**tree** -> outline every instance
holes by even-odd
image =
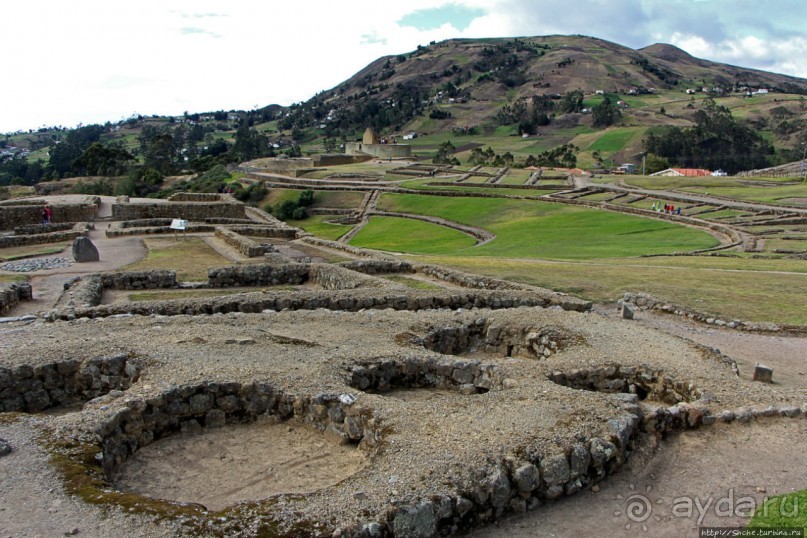
[[[652,174],[670,168],[670,164],[667,159],[651,153],[648,153],[645,158],[645,171],[647,175]]]
[[[441,143],[435,156],[432,162],[435,164],[442,164],[459,165],[460,163],[458,159],[452,156],[456,148],[450,141],[446,141]]]
[[[592,108],[592,123],[594,127],[600,127],[604,128],[614,124],[621,118],[621,112],[616,104],[613,103],[610,98],[606,96],[601,103]]]
[[[645,141],[645,149],[649,152],[664,158],[675,165],[692,168],[721,169],[731,174],[744,170],[767,167],[774,152],[770,144],[746,124],[733,118],[728,108],[717,105],[712,98],[704,100],[702,108],[695,113],[696,126],[686,129],[671,127],[661,133],[651,133]]]
[[[100,175],[117,176],[123,175],[126,172],[128,164],[134,160],[134,157],[120,145],[105,145],[99,142],[93,142],[73,163],[73,170],[79,175],[85,175],[96,176]]]
[[[582,91],[578,90],[574,90],[565,93],[560,102],[559,108],[562,113],[576,113],[582,111],[583,107],[583,102],[584,96]]]

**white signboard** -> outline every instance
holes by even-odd
[[[170,224],[170,229],[179,230],[185,230],[187,225],[187,220],[177,219],[173,219],[171,225]]]

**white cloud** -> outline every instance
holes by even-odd
[[[295,2],[183,0],[79,0],[29,0],[25,2],[4,2],[0,19],[0,48],[3,52],[4,85],[0,86],[0,132],[49,125],[115,121],[133,113],[166,114],[284,104],[304,100],[345,80],[380,56],[405,53],[429,42],[458,37],[500,37],[556,33],[593,35],[637,48],[655,42],[672,42],[698,57],[807,77],[804,52],[807,48],[803,34],[782,33],[772,38],[755,27],[771,29],[797,18],[802,1],[780,0],[786,8],[759,11],[759,4],[740,0],[716,0],[694,4],[689,0],[580,0],[572,8],[566,0],[410,0],[406,2],[301,0]],[[398,25],[398,21],[414,11],[439,7],[450,2],[485,12],[461,32],[449,22],[427,32]],[[745,15],[766,23],[740,29],[732,26]],[[708,29],[720,27],[720,32],[710,37]]]
[[[801,77],[807,77],[807,58],[804,53],[807,49],[807,37],[794,37],[782,39],[768,39],[764,40],[756,36],[749,36],[715,42],[710,42],[700,36],[689,35],[674,33],[670,38],[670,43],[683,49],[696,57],[707,58],[714,61],[758,69]]]

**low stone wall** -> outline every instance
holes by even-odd
[[[71,359],[36,366],[22,365],[12,368],[0,367],[0,411],[5,412],[23,411],[28,412],[37,412],[53,407],[70,405],[77,402],[86,401],[113,390],[123,390],[129,388],[139,378],[142,368],[139,361],[123,354],[113,356],[92,358],[87,360]]]
[[[312,236],[305,236],[300,238],[300,241],[316,246],[343,251],[355,256],[358,256],[366,258],[373,258],[377,260],[396,260],[394,256],[370,250],[355,247],[342,243],[323,239]]]
[[[105,231],[106,237],[116,237],[138,235],[173,234],[177,234],[181,236],[188,233],[210,233],[215,231],[215,226],[211,225],[193,224],[188,224],[184,230],[171,229],[169,225],[156,227],[128,228],[124,229],[118,228],[110,228]]]
[[[357,261],[343,262],[336,264],[350,270],[370,275],[383,274],[416,273],[413,265],[408,262],[403,261],[383,260],[355,260]]]
[[[513,184],[491,183],[472,183],[467,181],[462,183],[462,188],[499,189],[534,190],[535,191],[557,191],[567,189],[568,185],[561,185],[556,183],[552,184]],[[456,182],[442,182],[436,181],[425,184],[431,187],[452,187],[456,188],[458,186]]]
[[[102,285],[104,289],[132,290],[173,288],[177,287],[176,272],[172,270],[151,270],[153,271],[123,272],[107,273],[100,275]]]
[[[504,357],[518,357],[532,359],[544,359],[582,341],[580,336],[552,327],[517,326],[497,325],[484,318],[478,318],[473,323],[467,324],[458,323],[436,328],[421,337],[417,337],[414,343],[418,343],[427,349],[443,354],[457,355],[480,351]]]
[[[126,204],[118,203],[112,204],[112,220],[129,220],[155,218],[179,218],[191,221],[204,221],[205,218],[212,217],[245,219],[244,204],[234,201],[226,202],[180,202],[158,203],[132,203]]]
[[[32,300],[32,288],[30,284],[26,282],[13,283],[0,284],[0,315],[5,315],[21,301],[26,300]]]
[[[178,192],[171,195],[168,199],[169,202],[219,202],[232,200],[231,197],[216,193],[200,193]]]
[[[523,290],[536,289],[529,286],[511,282],[462,272],[449,269],[439,266],[424,264],[412,264],[415,271],[446,282],[466,288],[498,290]]]
[[[250,264],[246,265],[212,268],[208,270],[208,285],[213,288],[262,286],[283,285],[300,285],[308,280],[309,267],[304,264],[287,264],[283,265],[263,264]]]
[[[311,264],[309,267],[309,281],[321,286],[327,290],[341,290],[363,288],[385,288],[406,290],[407,288],[382,279],[371,277],[339,266],[327,264]]]
[[[273,250],[272,245],[261,244],[230,229],[220,227],[216,226],[215,231],[216,237],[238,250],[243,256],[250,257],[259,257]]]
[[[92,307],[101,304],[103,296],[103,283],[100,275],[96,274],[80,277],[76,277],[69,280],[64,283],[64,292],[56,304],[56,308],[66,308],[71,309],[77,307]]]
[[[204,222],[207,224],[226,225],[235,225],[239,224],[246,225],[256,225],[255,221],[248,218],[240,219],[227,218],[213,217],[208,217],[210,218],[205,218]]]
[[[297,238],[298,233],[298,229],[286,226],[268,226],[264,225],[242,226],[236,225],[229,228],[232,232],[246,236],[273,238],[292,239]]]
[[[748,322],[734,319],[726,320],[716,316],[700,312],[657,299],[651,295],[643,293],[633,293],[627,292],[618,302],[618,308],[624,303],[632,304],[640,310],[656,310],[688,318],[705,324],[737,330],[760,332],[784,332],[796,334],[807,334],[807,326],[801,326],[781,324]]]
[[[365,162],[372,159],[372,156],[336,154],[320,154],[313,157],[313,165],[316,167],[324,167],[358,163]]]
[[[15,227],[14,230],[14,234],[19,236],[22,235],[35,235],[70,230],[75,226],[75,223],[69,222],[65,222],[63,223],[41,224],[37,224]]]
[[[134,303],[100,305],[95,307],[52,311],[48,317],[49,321],[87,317],[96,318],[122,314],[147,315],[205,315],[234,312],[257,313],[269,311],[322,309],[354,312],[366,309],[388,309],[417,311],[423,309],[464,309],[481,308],[500,309],[523,307],[556,307],[573,311],[584,311],[590,308],[590,304],[576,299],[557,295],[514,290],[409,290],[405,291],[370,289],[318,291],[301,290],[293,293],[275,292],[260,292],[221,297],[156,301],[145,301]],[[231,268],[223,268],[224,272],[219,274],[217,269],[211,269],[209,281],[211,287],[225,287],[247,285],[240,282],[256,282],[255,274],[244,277]],[[277,285],[291,282],[291,276],[267,270],[266,285]],[[300,283],[304,282],[309,270],[304,264],[291,264],[283,267],[283,271],[290,271],[296,267],[300,268]]]
[[[171,225],[173,218],[152,218],[150,219],[142,219],[123,221],[119,224],[121,228],[138,228],[161,227],[166,227]]]
[[[211,381],[206,383],[179,386],[144,399],[126,398],[103,403],[113,408],[95,429],[101,440],[102,455],[100,464],[107,477],[136,450],[156,440],[179,431],[199,431],[202,427],[215,428],[228,424],[252,422],[261,417],[270,417],[284,421],[292,419],[310,425],[339,442],[358,444],[369,448],[377,446],[381,435],[372,411],[354,404],[352,400],[333,393],[294,394],[265,382],[242,383],[223,381]]]
[[[24,235],[6,236],[0,237],[0,248],[11,248],[24,246],[46,244],[72,241],[76,238],[86,235],[86,231],[82,230],[75,230],[71,229],[68,231],[59,231],[47,233],[40,233],[32,235]]]
[[[354,366],[350,371],[348,383],[351,387],[368,392],[384,392],[399,389],[433,388],[455,390],[466,395],[482,393],[492,390],[501,390],[506,376],[496,365],[483,364],[479,361],[463,361],[444,359],[435,361],[405,360],[398,358],[389,358]]]

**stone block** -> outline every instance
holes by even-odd
[[[752,380],[768,383],[772,383],[773,369],[758,363],[755,367]]]
[[[82,263],[99,261],[100,257],[97,249],[90,239],[86,237],[78,237],[73,241],[72,250],[72,255],[77,263]]]

